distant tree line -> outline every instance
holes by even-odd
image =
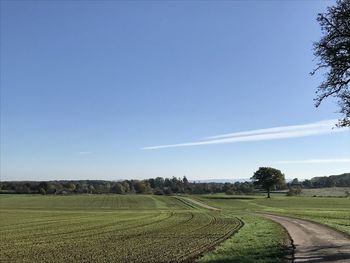
[[[315,177],[311,179],[307,179],[303,181],[300,181],[296,178],[291,181],[287,184],[289,191],[288,190],[288,195],[292,196],[301,194],[301,192],[303,188],[308,189],[317,188],[338,187],[350,187],[350,173],[343,173],[345,174],[319,177]]]
[[[53,181],[45,181],[41,182],[33,181],[5,181],[0,183],[0,193],[36,194],[110,194],[144,194],[167,195],[180,193],[193,194],[228,193],[226,194],[252,193],[254,189],[253,183],[249,182],[223,183],[218,183],[212,182],[208,183],[190,182],[185,176],[182,178],[166,178],[160,177],[143,180],[134,180],[112,181],[95,180]]]
[[[204,182],[191,182],[185,176],[182,178],[166,178],[160,177],[143,180],[133,180],[111,181],[97,180],[45,181],[41,182],[35,181],[6,181],[0,182],[0,193],[33,194],[128,194],[153,194],[157,195],[186,194],[208,194],[215,193],[238,194],[249,194],[259,192],[261,188],[251,181],[230,183]],[[274,186],[271,191],[288,189],[294,191],[297,195],[304,188],[343,187],[350,187],[350,173],[334,176],[315,177],[309,180],[305,180],[300,182],[297,178],[286,184]]]
[[[350,187],[350,173],[346,173],[339,175],[335,175],[319,177],[315,177],[311,179],[307,179],[303,181],[300,181],[296,178],[292,180],[289,184],[291,186],[295,186],[299,185],[303,188],[315,188],[336,187]]]

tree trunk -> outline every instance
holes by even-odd
[[[267,192],[268,194],[267,198],[270,198],[270,188],[267,188]]]

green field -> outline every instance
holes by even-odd
[[[312,220],[324,224],[328,225],[346,233],[350,233],[350,198],[322,197],[297,197],[275,196],[270,199],[260,196],[239,196],[217,195],[208,195],[206,196],[197,196],[196,198],[213,206],[221,208],[226,211],[233,211],[237,213],[252,213],[267,212]]]
[[[200,208],[193,204],[188,204],[181,199],[176,197],[125,195],[110,195],[48,196],[2,195],[0,201],[1,216],[0,227],[0,262],[137,262],[176,262],[187,261],[196,257],[232,235],[241,226],[241,222],[235,217],[228,217],[223,213]]]
[[[198,260],[199,263],[230,263],[235,262],[239,263],[258,262],[292,262],[291,257],[292,259],[291,243],[286,234],[285,230],[273,221],[246,214],[239,217],[244,221],[244,227],[236,234],[231,238],[227,240],[216,248],[214,251],[206,253],[203,257]]]
[[[197,200],[222,209],[224,211],[231,212],[233,216],[237,216],[246,224],[237,234],[220,245],[212,252],[207,253],[199,262],[214,262],[218,263],[231,262],[281,262],[290,261],[290,251],[288,248],[289,243],[282,229],[274,223],[268,220],[264,220],[254,215],[264,212],[279,214],[306,219],[328,225],[341,231],[350,234],[350,198],[331,198],[289,197],[277,195],[270,199],[260,196],[231,196],[220,194],[214,195],[204,195],[192,197]]]
[[[350,234],[350,198],[322,198],[274,196],[271,200],[260,196],[243,196],[209,195],[182,197],[176,196],[134,195],[73,195],[69,196],[9,195],[0,195],[0,262],[183,262],[191,262],[195,260],[201,262],[289,262],[287,250],[289,241],[283,228],[271,221],[258,216],[258,212],[271,212],[305,218],[327,224]],[[220,211],[212,210],[200,204],[201,202],[220,209]]]
[[[327,188],[318,188],[306,189],[302,189],[301,196],[318,197],[346,197],[350,195],[350,187],[329,187]]]

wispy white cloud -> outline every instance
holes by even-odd
[[[297,160],[288,160],[274,162],[277,164],[314,164],[331,163],[349,163],[350,165],[350,158],[340,158],[336,159],[315,159]]]
[[[257,141],[278,139],[282,139],[300,137],[311,136],[324,134],[344,132],[350,130],[347,128],[335,128],[335,124],[338,123],[336,119],[322,121],[299,125],[277,127],[239,132],[224,134],[208,137],[198,141],[174,144],[160,145],[156,146],[152,146],[141,148],[144,150],[152,150],[156,149],[169,148],[190,146],[194,146],[216,144],[222,144],[238,142],[251,141]]]

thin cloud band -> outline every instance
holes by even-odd
[[[191,142],[172,144],[144,147],[140,149],[145,150],[151,150],[169,148],[182,147],[195,146],[217,144],[222,144],[238,142],[251,141],[257,141],[292,138],[302,137],[326,134],[344,132],[349,131],[349,128],[335,128],[335,124],[338,123],[336,119],[322,121],[299,125],[287,126],[276,127],[264,129],[253,130],[219,135],[207,137],[202,140]]]

